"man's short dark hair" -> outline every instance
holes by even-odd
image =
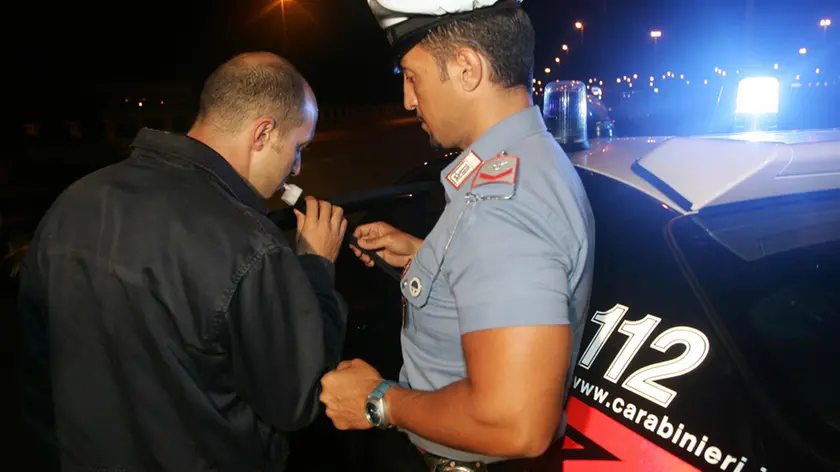
[[[491,73],[489,80],[505,88],[524,87],[529,89],[532,85],[534,62],[535,32],[527,14],[522,8],[493,11],[443,25],[436,28],[419,43],[432,54],[441,70],[442,81],[448,79],[446,65],[459,47],[470,47],[489,60]]]
[[[282,130],[289,130],[301,125],[305,119],[303,109],[307,94],[307,83],[297,69],[284,59],[265,53],[239,55],[217,68],[206,80],[200,98],[198,118],[208,120],[223,131],[235,132],[251,121],[266,115],[277,119],[277,126]],[[262,60],[256,60],[253,56],[262,56]]]

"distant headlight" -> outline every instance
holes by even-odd
[[[779,110],[780,87],[778,79],[774,77],[749,77],[741,80],[738,86],[736,101],[736,114],[749,114],[754,115],[777,114]]]

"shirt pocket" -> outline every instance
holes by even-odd
[[[407,302],[417,309],[423,308],[428,303],[431,292],[435,272],[428,269],[422,264],[420,255],[424,251],[428,252],[428,248],[421,248],[421,249],[406,269],[400,283],[400,289]]]

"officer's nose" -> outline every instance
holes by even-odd
[[[412,86],[409,81],[405,80],[404,83],[404,107],[407,111],[411,111],[416,110],[417,106],[417,99]]]

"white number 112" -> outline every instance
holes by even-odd
[[[661,385],[655,381],[676,377],[690,372],[700,365],[709,353],[709,340],[700,330],[682,325],[666,330],[654,339],[650,347],[665,354],[673,345],[682,344],[686,348],[678,357],[641,368],[628,376],[621,386],[663,407],[667,407],[676,396],[677,392]],[[661,321],[661,318],[648,314],[639,321],[621,321],[629,309],[626,305],[617,304],[606,312],[597,311],[591,319],[599,328],[580,358],[579,365],[588,370],[609,338],[618,326],[618,331],[628,337],[603,376],[608,380],[616,384],[633,359]]]

